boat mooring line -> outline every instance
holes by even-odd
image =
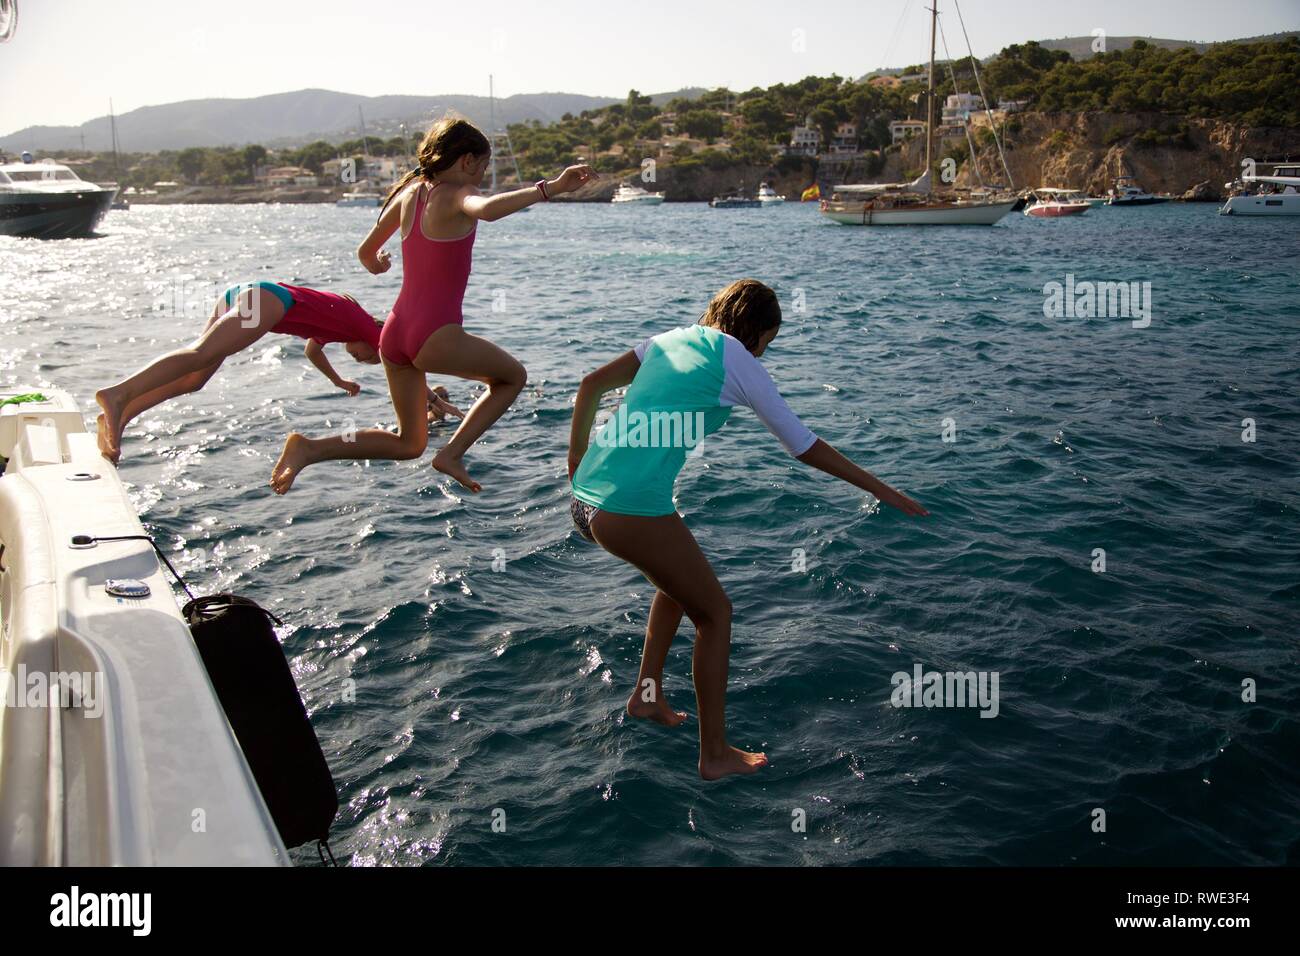
[[[80,549],[92,547],[98,543],[106,542],[142,540],[149,543],[159,558],[185,592],[191,601],[196,600],[194,595],[166,556],[149,535],[106,536],[102,537],[83,534],[73,536],[70,542],[70,547]]]

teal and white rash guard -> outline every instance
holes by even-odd
[[[603,510],[626,515],[655,516],[674,514],[673,493],[675,481],[693,447],[724,425],[734,405],[749,406],[792,456],[800,456],[815,443],[816,437],[785,404],[766,369],[738,339],[710,327],[695,325],[658,334],[639,344],[634,351],[641,364],[621,405],[601,429],[584,456],[572,480],[574,498]]]

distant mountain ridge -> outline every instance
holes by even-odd
[[[126,152],[152,152],[196,146],[235,146],[256,143],[271,147],[294,147],[319,139],[336,142],[359,137],[361,113],[369,135],[388,138],[398,134],[403,123],[411,137],[449,109],[463,115],[482,128],[490,127],[492,110],[488,97],[458,94],[434,96],[403,95],[365,96],[316,88],[243,99],[200,99],[143,107],[116,117],[120,148]],[[13,154],[24,149],[54,152],[81,149],[108,150],[111,140],[109,116],[101,116],[76,126],[31,126],[0,137],[0,149]],[[498,98],[494,103],[497,126],[536,120],[546,125],[565,115],[624,101],[621,97],[604,97],[558,92],[546,92]],[[1128,49],[1138,39],[1166,49],[1194,48],[1200,53],[1216,45],[1278,41],[1300,34],[1300,30],[1210,43],[1149,37],[1107,36],[1106,49],[1111,51]],[[1038,40],[1044,48],[1066,50],[1075,60],[1092,56],[1093,36]],[[696,97],[705,91],[699,87],[652,95],[657,106],[677,96]],[[865,76],[901,73],[906,67],[875,69]]]
[[[412,136],[448,110],[460,113],[485,130],[489,126],[493,107],[488,97],[468,95],[416,96],[407,95],[365,96],[316,88],[243,99],[199,99],[139,108],[116,116],[119,146],[125,152],[152,152],[196,146],[234,146],[257,143],[267,146],[298,146],[317,139],[336,141],[359,137],[362,115],[368,136],[397,136],[403,122]],[[25,149],[56,151],[81,149],[104,150],[111,148],[110,118],[104,115],[77,126],[32,126],[0,137],[0,148],[13,153]],[[557,92],[514,95],[495,99],[495,115],[498,126],[534,120],[549,124],[566,114],[616,103],[623,99]],[[691,89],[654,95],[656,104],[680,95],[698,95],[702,90]]]

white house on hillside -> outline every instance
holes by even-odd
[[[785,151],[787,155],[801,155],[814,156],[818,153],[821,142],[821,132],[805,119],[805,125],[795,127],[792,131],[790,143]]]
[[[830,145],[829,152],[833,154],[856,154],[859,149],[857,125],[850,122],[840,122],[837,127],[836,133]]]
[[[942,115],[942,126],[962,126],[968,121],[971,113],[984,110],[984,101],[979,95],[967,93],[958,93],[947,96]]]
[[[890,125],[891,143],[895,145],[905,141],[917,135],[924,135],[926,128],[925,121],[905,119],[891,121]]]

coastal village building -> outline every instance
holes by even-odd
[[[821,132],[806,119],[804,125],[795,127],[792,131],[790,142],[785,149],[786,155],[816,156],[819,151],[821,143]]]
[[[856,154],[859,149],[857,124],[849,122],[841,122],[837,127],[836,133],[830,144],[829,151],[831,155],[849,155]]]
[[[296,166],[272,167],[267,172],[267,184],[272,187],[283,186],[317,186],[317,177],[305,168]]]
[[[344,179],[343,173],[349,158],[337,158],[325,161],[322,165],[322,179],[328,182],[349,184],[354,181],[363,181],[379,187],[391,186],[406,170],[403,160],[390,157],[362,156],[360,169],[355,170],[355,180]]]
[[[918,135],[924,135],[926,128],[926,124],[923,120],[892,120],[889,126],[892,144],[896,145]]]
[[[960,127],[968,121],[971,113],[984,110],[984,101],[979,95],[967,93],[957,93],[947,96],[942,113],[942,125]]]

